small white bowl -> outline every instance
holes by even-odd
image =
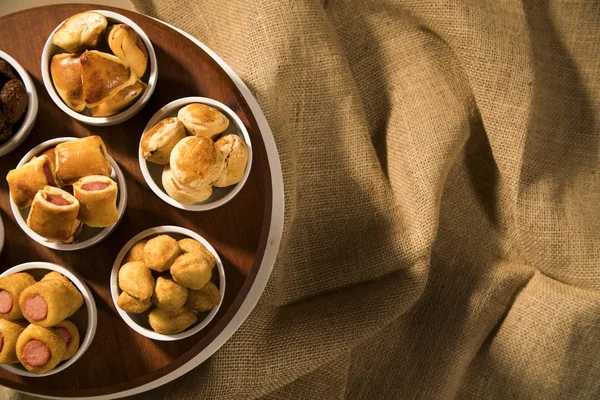
[[[27,92],[28,98],[28,105],[25,115],[22,119],[21,124],[18,130],[14,132],[12,137],[0,146],[0,157],[9,153],[15,149],[27,138],[35,123],[38,112],[38,96],[33,81],[27,72],[16,60],[6,53],[0,50],[0,59],[3,59],[8,62],[17,73],[21,79]]]
[[[49,248],[66,251],[74,251],[90,247],[100,242],[108,236],[116,227],[122,218],[125,212],[127,201],[127,189],[124,174],[114,159],[109,154],[108,156],[112,169],[111,178],[117,182],[118,186],[118,195],[117,199],[118,219],[116,223],[106,228],[92,228],[88,226],[84,226],[78,238],[77,242],[69,244],[49,241],[35,232],[27,225],[26,221],[30,208],[19,209],[10,197],[10,205],[16,221],[23,231],[30,237],[37,242]],[[29,161],[35,156],[52,147],[64,142],[79,139],[74,137],[63,137],[49,140],[40,144],[27,153],[20,161],[16,168],[20,167]]]
[[[225,204],[233,198],[242,188],[246,182],[250,173],[253,155],[251,141],[246,128],[238,116],[228,107],[222,103],[213,99],[202,97],[189,97],[179,99],[169,103],[156,112],[147,124],[142,135],[138,149],[138,154],[139,162],[143,177],[153,192],[164,201],[173,206],[188,211],[204,211],[213,209]],[[224,133],[231,133],[235,134],[243,139],[248,148],[248,162],[243,176],[241,181],[235,185],[223,188],[213,187],[213,192],[210,198],[202,202],[188,205],[179,203],[167,194],[162,184],[162,173],[164,166],[153,163],[144,159],[141,152],[141,142],[143,135],[161,120],[170,117],[176,117],[179,110],[185,106],[194,103],[200,103],[208,105],[217,109],[223,113],[229,120],[229,126]]]
[[[56,374],[64,370],[73,364],[86,352],[93,340],[97,329],[97,308],[92,293],[88,287],[78,275],[66,268],[55,264],[44,262],[29,262],[12,267],[0,275],[1,277],[19,272],[26,272],[31,275],[38,281],[50,271],[55,271],[60,273],[69,279],[77,288],[82,294],[84,301],[84,305],[69,318],[78,328],[81,339],[80,347],[72,358],[59,364],[55,369],[43,374],[36,374],[28,371],[20,364],[8,364],[0,365],[0,367],[14,374],[29,377],[42,377]]]
[[[44,46],[41,59],[41,69],[44,84],[48,93],[57,106],[68,115],[77,120],[87,124],[99,126],[108,126],[118,124],[130,119],[138,113],[148,102],[155,89],[158,77],[158,69],[156,55],[154,49],[150,40],[143,30],[134,22],[128,18],[120,14],[114,12],[102,10],[88,10],[104,15],[109,23],[123,23],[132,27],[140,37],[144,43],[148,52],[149,72],[146,72],[147,79],[142,79],[147,85],[145,90],[135,103],[119,113],[108,117],[94,117],[77,112],[68,107],[61,98],[54,87],[50,72],[50,66],[51,60],[54,55],[67,52],[52,42],[52,37],[61,24],[59,24],[49,36]]]
[[[0,252],[2,251],[5,239],[5,234],[4,225],[2,220],[0,217]]]
[[[112,299],[116,309],[121,317],[127,324],[131,328],[142,335],[154,340],[165,341],[174,341],[186,338],[193,335],[203,329],[214,317],[218,311],[223,301],[225,290],[225,278],[224,267],[218,254],[214,248],[200,235],[188,229],[175,226],[160,226],[145,230],[135,236],[129,241],[125,245],[118,254],[113,265],[110,280],[110,286]],[[117,300],[121,290],[118,285],[118,272],[127,253],[135,244],[143,239],[159,235],[166,234],[173,237],[178,240],[188,237],[196,240],[203,244],[215,257],[219,280],[220,303],[208,313],[197,313],[198,317],[198,321],[185,331],[176,334],[168,335],[158,333],[152,330],[148,322],[148,311],[141,314],[134,314],[125,312],[117,306]]]

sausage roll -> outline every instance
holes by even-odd
[[[13,274],[0,278],[0,318],[8,320],[17,320],[24,317],[18,304],[18,300],[20,295],[24,289],[36,283],[34,278],[27,273],[23,272]]]
[[[80,224],[77,218],[80,206],[78,200],[66,191],[56,188],[50,186],[46,186],[35,195],[27,220],[27,225],[35,232],[51,241],[58,241],[66,243],[71,243],[74,239]]]
[[[35,157],[27,163],[16,169],[9,171],[6,179],[9,185],[10,193],[12,199],[19,208],[26,208],[30,206],[37,192],[42,189],[47,185],[58,187],[54,169],[52,163],[45,154],[39,157]]]
[[[20,363],[29,371],[34,373],[41,374],[48,372],[55,368],[64,358],[67,346],[60,334],[55,332],[51,329],[32,324],[30,324],[21,334],[17,339],[16,348],[17,357]]]
[[[69,287],[66,283],[59,279],[46,279],[26,288],[21,294],[19,298],[19,304],[24,316],[30,323],[46,327],[53,326],[74,314],[83,304],[83,297],[80,292]]]
[[[85,176],[73,184],[74,197],[78,200],[80,205],[79,210],[78,219],[90,227],[106,227],[117,222],[118,218],[117,202],[118,186],[111,178],[100,175]]]
[[[16,345],[18,337],[23,331],[26,325],[22,322],[15,322],[4,320],[0,320],[0,364],[18,363],[16,352]]]
[[[105,145],[102,139],[98,136],[89,136],[89,137],[68,141],[57,145],[55,150],[56,156],[56,174],[64,183],[73,183],[84,176],[93,175],[99,175],[110,176],[112,170],[109,162]]]
[[[78,329],[76,325],[70,321],[64,320],[53,326],[52,329],[54,332],[59,334],[65,342],[66,346],[66,351],[63,360],[70,359],[76,353],[79,348],[80,342],[80,337]]]

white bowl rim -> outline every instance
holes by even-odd
[[[1,367],[10,372],[21,376],[32,377],[40,377],[49,376],[60,372],[72,365],[86,352],[94,339],[97,328],[97,311],[96,304],[91,291],[79,275],[64,267],[56,264],[45,262],[28,262],[10,268],[1,274],[0,277],[33,269],[46,269],[58,272],[69,278],[81,293],[84,299],[84,303],[86,307],[88,316],[87,317],[88,321],[84,339],[74,356],[60,365],[56,368],[44,374],[36,374],[22,369],[9,364],[0,365]]]
[[[0,254],[2,250],[4,245],[5,239],[5,231],[3,221],[0,215]]]
[[[197,333],[206,327],[218,312],[223,301],[226,288],[224,268],[221,260],[217,252],[207,240],[197,233],[189,229],[177,226],[165,225],[146,229],[136,235],[126,243],[116,257],[111,273],[110,284],[111,297],[118,313],[128,326],[140,334],[154,340],[165,341],[175,341],[189,337]],[[146,237],[158,234],[167,234],[172,233],[181,234],[199,241],[215,256],[219,278],[219,283],[220,301],[199,324],[189,329],[179,333],[170,335],[162,334],[156,332],[138,325],[128,314],[117,306],[117,300],[119,295],[118,280],[118,272],[124,258],[133,245]]]
[[[18,131],[14,133],[12,137],[0,146],[0,157],[9,153],[15,149],[27,138],[35,123],[38,114],[39,102],[36,89],[32,79],[25,69],[11,56],[3,51],[0,50],[0,57],[9,63],[15,69],[22,80],[28,95],[28,107],[24,118]]]
[[[125,212],[127,203],[127,188],[125,178],[123,173],[116,161],[108,154],[107,154],[112,167],[116,174],[119,188],[118,219],[116,223],[103,229],[95,236],[85,241],[68,244],[57,242],[49,242],[43,237],[39,235],[31,229],[21,215],[19,209],[9,195],[10,206],[16,221],[22,230],[32,239],[46,247],[57,250],[70,251],[78,250],[90,247],[104,240],[117,226],[121,220]],[[79,139],[78,137],[61,137],[48,140],[39,144],[31,150],[21,159],[16,168],[20,167],[30,160],[34,156],[38,154],[47,148],[63,142]]]
[[[154,114],[145,127],[138,146],[138,156],[140,168],[143,176],[146,182],[154,193],[165,202],[177,208],[189,211],[207,211],[222,206],[234,198],[243,187],[249,176],[253,159],[253,154],[252,145],[249,134],[245,126],[237,114],[224,104],[214,99],[194,96],[177,99],[165,105]],[[240,182],[235,185],[225,196],[217,200],[206,203],[185,205],[178,202],[160,189],[156,182],[152,178],[148,169],[148,161],[144,159],[141,153],[141,142],[145,133],[157,123],[164,118],[164,116],[172,110],[193,103],[201,103],[213,106],[225,112],[237,125],[248,148],[248,160],[244,174]]]
[[[64,112],[73,118],[86,124],[98,126],[108,126],[117,124],[128,120],[137,114],[148,102],[156,87],[156,83],[158,78],[158,65],[155,52],[152,44],[146,33],[134,22],[130,19],[118,13],[105,10],[89,10],[86,12],[95,12],[101,14],[106,17],[126,24],[132,27],[140,37],[144,43],[148,52],[150,68],[150,74],[146,88],[138,100],[132,105],[125,110],[112,116],[104,117],[93,117],[84,115],[69,108],[60,97],[55,89],[49,72],[50,68],[51,55],[51,49],[55,46],[52,42],[52,37],[57,29],[61,26],[64,21],[59,24],[52,32],[49,36],[44,46],[41,59],[41,67],[43,82],[48,93],[56,105]]]

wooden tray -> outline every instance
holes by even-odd
[[[0,176],[5,177],[27,151],[40,142],[56,137],[98,135],[102,137],[110,153],[125,173],[129,195],[126,213],[119,225],[107,239],[92,248],[74,252],[53,251],[34,242],[17,226],[10,209],[7,182],[2,178],[0,199],[6,239],[0,258],[2,270],[28,261],[48,261],[71,268],[80,274],[93,291],[98,308],[98,329],[94,341],[83,357],[68,369],[49,378],[23,378],[0,369],[0,384],[25,392],[52,397],[125,396],[151,389],[176,378],[198,365],[217,350],[237,329],[249,314],[261,295],[272,269],[281,236],[283,221],[283,189],[280,164],[271,132],[255,99],[237,75],[217,56],[196,39],[157,20],[124,10],[92,5],[59,5],[26,10],[0,18],[0,49],[11,55],[28,71],[35,83],[39,98],[39,112],[33,132],[20,147],[0,160]],[[147,34],[153,43],[157,55],[159,72],[158,85],[148,105],[134,118],[120,125],[109,127],[95,127],[79,123],[66,115],[52,102],[43,85],[40,67],[40,59],[44,43],[54,28],[70,15],[90,9],[104,9],[118,12],[135,21]],[[158,225],[178,225],[194,230],[207,239],[220,254],[225,268],[227,287],[223,304],[214,320],[201,332],[187,339],[175,342],[152,341],[136,333],[121,320],[111,299],[109,288],[109,278],[113,261],[123,245],[139,231]],[[204,212],[188,212],[174,208],[160,200],[146,185],[139,168],[137,154],[139,139],[146,123],[157,110],[170,101],[186,96],[203,96],[220,100],[236,112],[248,129],[252,141],[254,157],[249,178],[243,189],[232,201],[217,209]]]

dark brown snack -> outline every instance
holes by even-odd
[[[9,123],[14,124],[21,118],[27,109],[28,101],[27,92],[23,83],[16,79],[12,79],[5,84],[0,92],[0,101],[2,108],[2,110],[6,116]]]
[[[17,76],[8,62],[2,59],[0,59],[0,88],[8,81],[12,79],[17,79]]]
[[[12,127],[13,126],[9,123],[7,118],[5,114],[0,110],[0,142],[3,142],[7,140],[11,137],[13,132]]]

